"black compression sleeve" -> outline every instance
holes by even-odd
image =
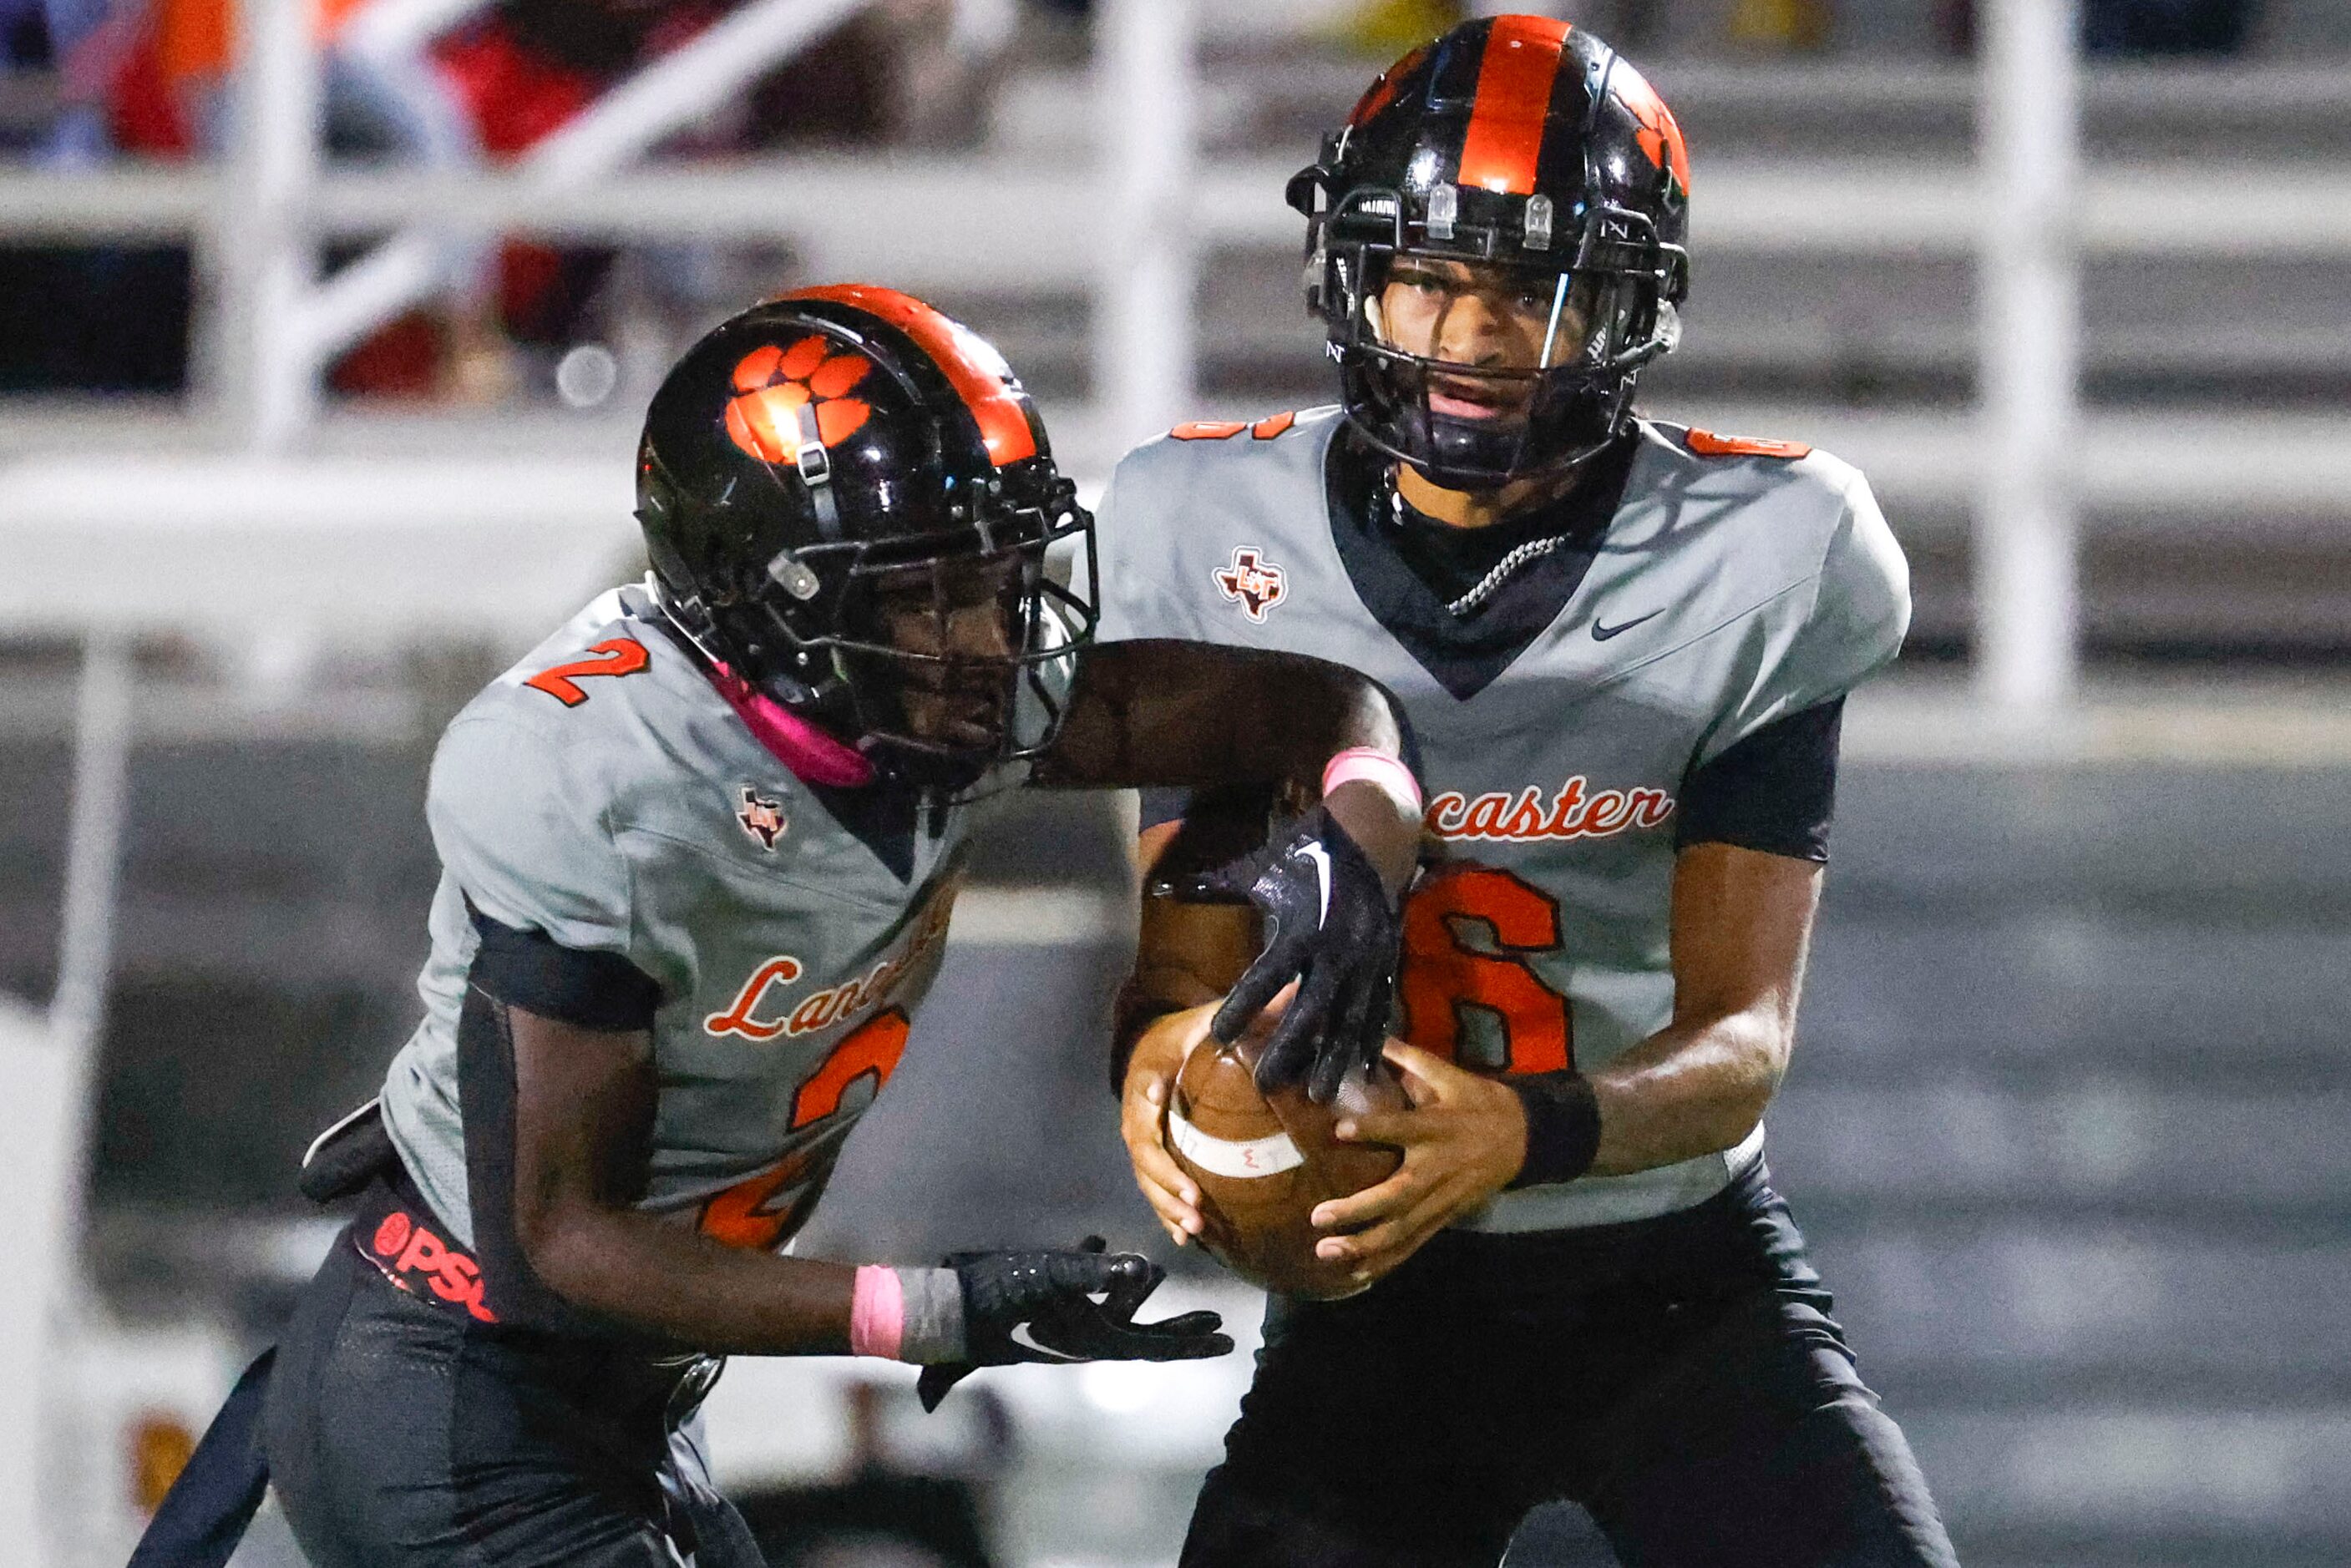
[[[1506,1185],[1510,1189],[1573,1180],[1588,1171],[1597,1152],[1601,1126],[1596,1097],[1587,1078],[1571,1069],[1508,1078],[1502,1081],[1520,1096],[1527,1121],[1527,1147],[1520,1171]]]
[[[1710,841],[1813,862],[1826,862],[1834,808],[1843,701],[1841,697],[1768,723],[1687,777],[1677,814],[1677,849]]]
[[[659,985],[622,955],[607,951],[575,950],[560,946],[541,930],[509,928],[485,916],[468,903],[468,913],[481,940],[471,971],[471,981],[493,997],[530,1012],[587,1029],[613,1032],[650,1027],[662,1000]]]
[[[1193,792],[1187,789],[1173,787],[1145,786],[1139,791],[1140,806],[1139,829],[1146,830],[1182,819],[1188,812]]]

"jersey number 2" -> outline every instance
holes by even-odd
[[[555,697],[567,707],[575,707],[587,701],[587,693],[578,685],[575,678],[618,677],[637,673],[647,668],[649,655],[643,646],[632,639],[617,638],[591,646],[590,652],[602,657],[582,659],[546,670],[526,680],[523,684]]]
[[[1557,949],[1561,939],[1557,901],[1507,871],[1481,866],[1458,865],[1437,868],[1407,901],[1399,983],[1405,1041],[1448,1060],[1458,1057],[1466,1008],[1479,1008],[1498,1017],[1503,1027],[1505,1073],[1530,1074],[1563,1070],[1573,1065],[1572,1010],[1568,999],[1539,979],[1527,960]],[[1475,950],[1463,943],[1464,928],[1482,928],[1498,951]]]
[[[877,1095],[894,1070],[911,1031],[905,1012],[891,1006],[842,1037],[818,1069],[795,1094],[791,1127],[794,1132],[837,1111],[846,1089],[860,1077],[872,1075]],[[804,1204],[794,1201],[773,1207],[775,1198],[807,1170],[810,1151],[804,1149],[705,1200],[700,1218],[700,1231],[730,1247],[769,1251],[798,1224]]]

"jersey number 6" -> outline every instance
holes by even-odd
[[[1560,946],[1557,902],[1508,871],[1471,864],[1438,867],[1408,899],[1404,917],[1405,932],[1399,982],[1405,1041],[1450,1061],[1458,1057],[1466,1008],[1478,1008],[1497,1016],[1503,1027],[1504,1053],[1500,1070],[1512,1075],[1558,1071],[1573,1066],[1572,1011],[1567,998],[1543,982],[1526,961]],[[1498,951],[1481,951],[1463,945],[1463,927],[1482,927]]]

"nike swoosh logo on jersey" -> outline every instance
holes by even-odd
[[[1593,625],[1593,635],[1595,640],[1604,641],[1610,639],[1664,613],[1662,607],[1613,627],[1605,626],[1596,618]]]
[[[1021,1322],[1009,1331],[1008,1336],[1015,1345],[1052,1361],[1072,1363],[1085,1361],[1087,1357],[1071,1355],[1040,1344],[1034,1337],[1028,1322]]]

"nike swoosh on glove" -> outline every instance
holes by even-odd
[[[1253,1018],[1294,978],[1300,988],[1255,1062],[1256,1082],[1267,1093],[1305,1079],[1311,1100],[1327,1105],[1351,1069],[1376,1062],[1384,1046],[1393,1002],[1402,929],[1401,913],[1369,858],[1322,806],[1301,819],[1293,836],[1196,879],[1177,895],[1204,901],[1246,898],[1264,917],[1266,948],[1227,995],[1209,1029],[1222,1044],[1238,1040]]]
[[[1216,1312],[1194,1312],[1151,1323],[1135,1323],[1134,1314],[1165,1278],[1165,1271],[1138,1253],[1108,1254],[1102,1237],[1088,1237],[1074,1250],[957,1252],[942,1261],[958,1275],[965,1312],[966,1359],[925,1367],[917,1386],[925,1410],[934,1410],[956,1383],[977,1367],[1024,1363],[1074,1363],[1096,1360],[1169,1361],[1219,1356],[1235,1348]]]

